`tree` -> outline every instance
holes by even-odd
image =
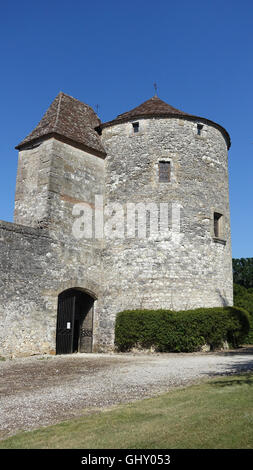
[[[241,258],[239,259],[233,259],[233,275],[234,283],[241,285],[248,289],[249,288],[253,288],[253,258]]]

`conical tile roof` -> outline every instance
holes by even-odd
[[[211,125],[219,129],[223,134],[226,140],[228,148],[231,146],[230,137],[228,133],[223,127],[211,120],[198,116],[193,115],[177,109],[163,101],[158,96],[154,96],[131,110],[124,113],[118,115],[114,120],[101,124],[101,128],[107,127],[122,123],[131,120],[135,120],[141,118],[164,117],[174,117],[191,120],[203,122],[209,125]]]
[[[118,115],[115,120],[128,119],[134,119],[135,117],[146,116],[154,116],[158,115],[159,116],[164,114],[186,115],[187,113],[181,111],[173,107],[162,100],[156,96],[155,96],[148,100],[131,110],[122,114]]]

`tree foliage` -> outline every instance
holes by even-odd
[[[253,288],[253,258],[241,258],[239,259],[233,259],[233,277],[234,283],[243,286],[248,289],[249,288]]]
[[[245,339],[245,343],[252,344],[253,344],[253,288],[251,288],[247,289],[241,285],[235,284],[234,285],[234,305],[237,307],[243,308],[244,309],[249,313],[250,317],[250,329],[248,334],[246,338]]]
[[[247,343],[253,344],[253,258],[241,258],[239,259],[233,259],[233,269],[234,291],[234,305],[243,308],[250,313],[250,330],[246,340]]]

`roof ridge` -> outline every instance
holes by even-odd
[[[81,101],[78,99],[69,94],[65,93],[61,91],[58,95],[64,96],[68,98],[70,98],[76,102],[85,106],[86,107],[88,107],[91,111],[97,115],[91,105],[88,104],[82,101]]]
[[[59,120],[60,109],[62,98],[63,93],[61,92],[59,93],[60,97],[59,95],[59,100],[57,108],[56,117],[55,122],[53,127],[53,131],[55,131]]]

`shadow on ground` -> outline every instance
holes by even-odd
[[[227,351],[217,352],[217,355],[223,356],[227,356],[246,355],[252,355],[253,357],[253,345],[247,345],[249,346],[244,346],[236,349]],[[253,358],[252,359],[253,361]]]
[[[226,365],[226,371],[217,372],[212,374],[213,377],[228,377],[229,379],[215,382],[212,382],[212,385],[222,388],[223,387],[235,385],[241,385],[245,384],[249,385],[253,385],[253,346],[248,346],[232,351],[226,351],[217,353],[218,356],[226,357],[240,356],[242,359],[245,355],[245,361],[241,360],[232,362],[228,365]],[[240,376],[236,379],[230,378],[232,376]]]
[[[237,378],[228,378],[224,380],[220,381],[211,382],[210,385],[214,387],[223,388],[228,387],[226,386],[245,385],[253,386],[253,373],[241,374],[241,379],[239,374],[234,373],[237,375]],[[224,378],[226,374],[224,374]]]

